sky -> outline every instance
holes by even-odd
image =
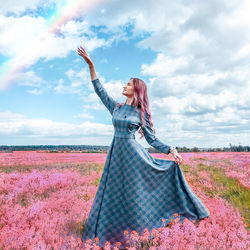
[[[119,102],[126,102],[126,96],[122,95],[123,88],[132,76],[142,79],[147,85],[153,124],[156,132],[156,137],[165,144],[181,147],[229,147],[230,143],[234,145],[250,145],[250,32],[250,1],[222,0],[178,0],[174,1],[164,0],[125,0],[65,0],[7,0],[0,3],[0,145],[110,145],[114,132],[111,115],[94,91],[90,76],[88,65],[77,53],[77,49],[80,45],[86,50],[94,63],[97,75],[109,95]],[[145,147],[149,146],[144,138],[139,140],[140,135],[136,131],[136,139]]]

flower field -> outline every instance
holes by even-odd
[[[0,249],[101,249],[98,245],[98,237],[95,242],[89,241],[82,243],[80,238],[98,186],[107,154],[103,153],[78,153],[74,152],[62,153],[53,153],[38,151],[15,151],[8,153],[0,152]],[[178,213],[169,225],[152,231],[153,239],[149,240],[149,232],[145,228],[143,236],[134,231],[130,233],[125,232],[131,245],[130,249],[250,249],[250,153],[244,152],[202,152],[197,153],[180,153],[184,160],[181,168],[186,179],[190,186],[210,210],[210,218],[202,219],[197,225],[186,219],[183,224],[178,223]],[[155,157],[173,160],[172,156],[163,154],[150,154]],[[112,249],[107,241],[104,249]],[[119,243],[114,249],[118,249]]]

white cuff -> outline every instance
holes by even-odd
[[[176,147],[174,146],[170,146],[170,153],[174,153],[172,152],[176,151]]]

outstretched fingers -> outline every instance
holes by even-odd
[[[85,54],[87,54],[85,50],[81,45],[79,49],[78,47],[78,50]]]
[[[83,52],[82,50],[78,48],[78,52],[82,54],[84,54],[84,50]]]
[[[85,52],[78,48],[78,55],[82,56],[83,57],[87,57],[87,56],[86,52]]]
[[[178,156],[180,163],[181,165],[183,161],[183,160],[181,156]]]
[[[78,48],[78,52],[79,51],[83,53],[86,53],[84,49],[80,46],[80,48]]]
[[[180,163],[181,165],[183,160],[181,156],[177,155],[173,158],[175,158],[175,162],[180,165]]]

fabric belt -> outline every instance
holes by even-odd
[[[135,134],[133,133],[128,133],[117,131],[115,131],[114,136],[117,137],[122,138],[126,138],[135,139]]]

